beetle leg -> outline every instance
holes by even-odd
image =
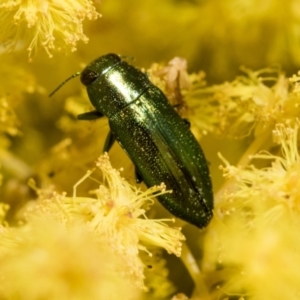
[[[136,183],[138,183],[138,184],[142,182],[143,182],[143,178],[139,171],[138,170],[136,166],[135,169],[135,173]]]
[[[88,112],[77,115],[77,119],[80,120],[93,120],[103,117],[103,114],[98,111],[91,111],[89,112]]]
[[[108,152],[110,150],[116,139],[114,134],[113,134],[111,130],[110,130],[106,138],[103,150],[103,152]]]

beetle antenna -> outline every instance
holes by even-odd
[[[49,97],[53,96],[53,94],[54,94],[66,83],[70,80],[80,75],[81,73],[82,72],[77,72],[71,76],[64,81],[53,91],[49,94]]]

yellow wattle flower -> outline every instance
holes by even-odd
[[[83,22],[85,19],[94,20],[101,16],[96,11],[92,1],[88,0],[56,0],[52,1],[32,0],[18,0],[16,1],[8,0],[0,5],[0,25],[1,29],[0,38],[0,42],[11,51],[24,46],[28,51],[29,58],[33,57],[39,47],[43,47],[51,58],[53,49],[62,50],[69,49],[72,51],[76,51],[76,46],[79,41],[88,42],[88,38],[83,31]]]
[[[300,223],[300,194],[299,189],[300,167],[300,157],[298,149],[299,124],[291,127],[279,123],[273,131],[276,143],[280,144],[282,155],[274,155],[264,151],[252,157],[252,165],[245,167],[233,167],[221,156],[226,166],[222,167],[224,175],[228,180],[226,187],[217,199],[215,210],[215,218],[210,225],[205,244],[205,257],[203,263],[205,273],[210,273],[219,282],[211,282],[212,286],[215,285],[214,293],[216,297],[222,297],[233,294],[254,299],[280,299],[285,298],[292,299],[298,289],[300,280],[298,265],[300,261],[300,241],[298,237],[298,230]],[[258,162],[270,163],[266,168],[257,168],[254,164]]]

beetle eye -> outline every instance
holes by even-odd
[[[96,72],[92,70],[86,69],[81,73],[81,77],[80,79],[83,85],[87,86],[91,84],[98,78],[99,74]]]

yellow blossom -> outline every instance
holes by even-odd
[[[145,295],[147,297],[144,299],[153,299],[158,300],[169,299],[173,295],[176,290],[175,284],[168,280],[168,276],[170,272],[167,267],[166,263],[166,259],[164,258],[163,253],[160,249],[153,247],[149,248],[153,256],[149,256],[147,252],[141,252],[140,256],[142,260],[146,267],[144,272],[145,276],[145,286],[147,287],[147,291]]]
[[[300,242],[298,234],[300,211],[299,199],[300,157],[297,147],[298,123],[293,127],[288,127],[278,123],[274,131],[275,141],[281,145],[282,156],[262,152],[253,156],[253,163],[263,160],[272,163],[267,167],[258,169],[253,165],[243,168],[232,167],[223,157],[222,159],[225,164],[223,168],[224,175],[229,181],[226,188],[218,198],[215,209],[215,218],[210,226],[206,242],[205,257],[203,265],[205,272],[210,273],[216,280],[210,283],[215,286],[214,292],[216,297],[223,297],[227,295],[234,295],[251,299],[297,299],[299,295],[299,274],[298,265],[300,261]]]
[[[83,222],[92,233],[100,238],[104,237],[105,242],[112,252],[119,255],[122,263],[118,268],[118,273],[129,278],[139,287],[144,287],[144,265],[139,256],[139,250],[145,251],[150,255],[147,245],[159,246],[164,248],[170,253],[180,256],[181,250],[181,242],[184,238],[179,229],[168,227],[163,221],[169,220],[158,220],[148,219],[145,215],[146,210],[154,197],[162,193],[169,192],[164,190],[164,186],[154,187],[143,192],[128,184],[120,175],[118,171],[112,168],[109,162],[108,155],[105,154],[99,158],[96,164],[99,169],[103,172],[103,179],[104,183],[90,193],[97,195],[96,198],[84,197],[78,197],[76,191],[77,185],[75,185],[74,196],[71,198],[45,190],[37,190],[40,199],[37,203],[33,203],[24,213],[25,218],[30,224],[30,220],[43,219],[45,214],[50,214],[59,222],[71,227],[74,221],[79,222]],[[78,185],[91,175],[91,171],[78,182]]]
[[[239,138],[247,136],[253,131],[257,135],[268,131],[271,135],[271,130],[276,123],[281,123],[293,124],[299,113],[299,107],[300,99],[295,93],[289,93],[289,81],[280,70],[273,68],[266,69],[255,72],[244,68],[246,75],[238,77],[232,82],[226,82],[220,85],[205,87],[195,85],[186,95],[186,101],[192,112],[190,118],[192,122],[196,124],[198,128],[224,136]]]
[[[14,50],[19,47],[24,45],[29,52],[30,59],[34,55],[38,47],[42,46],[51,58],[53,49],[63,50],[69,47],[71,51],[75,51],[77,43],[80,40],[86,43],[88,40],[87,36],[83,33],[83,26],[82,24],[85,19],[94,20],[101,16],[95,10],[92,1],[88,0],[78,0],[74,1],[66,0],[59,1],[25,0],[26,1],[18,0],[19,1],[5,0],[0,5],[0,22],[1,26],[0,41],[4,46],[10,50]]]
[[[299,175],[298,128],[300,89],[300,73],[288,78],[299,67],[300,5],[298,0],[238,1],[234,0],[168,1],[101,1],[101,11],[105,17],[100,22],[87,22],[100,17],[93,6],[100,1],[80,0],[2,0],[0,6],[1,79],[0,94],[0,157],[2,185],[0,191],[0,299],[122,299],[126,297],[134,299],[249,299],[299,299],[299,281],[298,268],[300,247],[297,234],[299,226]],[[93,109],[87,95],[78,78],[68,84],[49,100],[47,96],[59,83],[95,58],[109,52],[135,57],[129,64],[146,69],[151,80],[161,88],[177,111],[191,121],[191,127],[197,138],[208,135],[200,142],[208,160],[214,185],[215,203],[214,218],[209,226],[201,231],[186,223],[183,229],[188,240],[179,259],[164,252],[180,255],[182,235],[179,229],[166,227],[164,220],[154,220],[153,216],[167,214],[157,202],[147,214],[155,195],[165,191],[163,186],[143,191],[129,185],[104,157],[97,161],[96,171],[87,173],[77,184],[72,198],[72,186],[87,169],[95,167],[94,161],[101,151],[108,128],[107,118],[91,122],[81,122],[76,119],[77,114]],[[112,165],[124,168],[123,177],[132,179],[134,166],[116,143],[110,152]],[[220,151],[228,161],[223,158],[225,180],[221,179],[217,156]],[[67,56],[58,55],[48,60],[56,52],[65,53],[79,49]],[[26,184],[31,176],[30,184],[38,193],[38,197]],[[272,132],[280,146],[271,142]],[[241,64],[244,74],[237,77]],[[32,64],[25,58],[26,48]],[[204,81],[204,71],[206,72],[209,84]],[[139,294],[143,288],[148,288],[147,293]],[[161,247],[159,256],[155,247]]]
[[[2,83],[0,87],[0,134],[7,134],[11,136],[14,136],[21,133],[19,116],[17,115],[16,110],[22,103],[27,96],[32,94],[37,91],[41,94],[43,89],[37,85],[36,81],[33,75],[21,65],[17,68],[13,68],[14,61],[12,58],[6,55],[1,55],[0,60],[1,66],[0,75],[2,79]],[[1,15],[1,8],[0,13]]]
[[[0,255],[1,268],[0,273],[0,292],[1,298],[12,299],[47,299],[51,300],[78,299],[137,299],[139,292],[133,285],[116,271],[123,264],[119,257],[106,245],[106,237],[97,237],[79,222],[74,221],[70,227],[57,221],[49,215],[44,215],[44,219],[31,219],[29,223],[19,228],[9,228],[0,231],[1,238]]]

